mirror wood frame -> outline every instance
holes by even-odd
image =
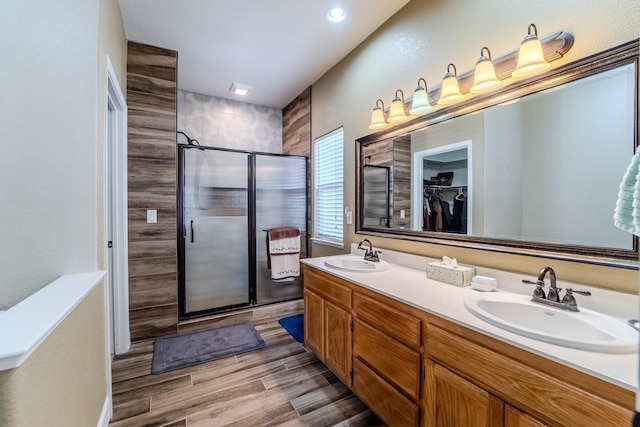
[[[455,105],[439,108],[432,112],[409,120],[401,124],[368,135],[356,140],[356,234],[421,242],[442,245],[517,254],[639,270],[638,236],[633,236],[633,249],[624,249],[577,245],[462,235],[452,235],[447,233],[363,226],[363,179],[362,168],[364,164],[363,149],[371,144],[406,135],[411,132],[501,103],[558,86],[629,64],[635,64],[634,116],[634,153],[638,146],[638,138],[639,60],[639,41],[637,39],[618,46],[564,65],[534,77],[515,81],[490,93],[474,96]]]

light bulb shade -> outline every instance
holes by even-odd
[[[392,102],[390,107],[388,121],[390,123],[395,123],[403,121],[407,119],[408,117],[405,112],[404,107],[404,95],[402,90],[398,89]]]
[[[518,77],[518,78],[531,76],[546,70],[552,66],[545,60],[543,52],[542,45],[537,36],[537,30],[533,24],[529,26],[531,30],[532,25],[536,34],[529,33],[522,42],[518,55],[517,64],[512,74],[513,77]]]
[[[474,82],[469,92],[476,94],[485,92],[498,87],[503,83],[497,78],[494,66],[492,62],[489,58],[482,56],[477,62],[474,74]]]
[[[388,121],[391,123],[395,123],[400,122],[406,120],[408,116],[405,114],[403,101],[396,97],[391,104],[390,108]]]
[[[386,128],[388,125],[384,117],[384,113],[382,109],[378,105],[373,109],[371,117],[371,121],[369,125],[369,129],[376,130]]]
[[[429,102],[427,91],[423,87],[418,87],[415,91],[413,95],[412,101],[412,105],[409,113],[413,115],[422,114],[432,110],[433,108]]]
[[[459,87],[457,77],[451,73],[447,73],[443,79],[441,88],[440,97],[437,104],[444,105],[452,104],[461,100],[465,97],[461,93]]]

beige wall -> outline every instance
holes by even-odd
[[[636,0],[575,0],[560,2],[553,0],[499,2],[494,0],[465,1],[461,0],[413,0],[349,55],[312,86],[312,135],[314,139],[340,126],[344,126],[345,144],[345,205],[355,209],[355,139],[371,133],[367,127],[375,100],[380,97],[389,102],[395,90],[401,87],[410,97],[419,77],[424,77],[430,85],[440,84],[448,63],[455,63],[460,74],[473,69],[482,46],[489,46],[495,59],[517,49],[530,23],[536,23],[541,39],[562,29],[575,35],[575,44],[565,57],[553,63],[555,67],[639,37],[640,5]],[[543,265],[553,265],[560,279],[636,292],[637,271],[600,267],[538,258],[380,238],[370,238],[375,245],[395,250],[437,257],[447,254],[465,263],[510,270],[535,275]],[[345,225],[345,252],[350,242],[356,242],[363,236],[355,235],[355,225]],[[313,256],[335,253],[334,249],[314,243]]]
[[[19,368],[0,372],[0,426],[97,426],[107,393],[106,372],[105,316],[104,285],[101,283],[93,289],[28,358]]]

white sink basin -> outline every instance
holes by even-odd
[[[550,343],[584,350],[608,353],[629,353],[638,352],[639,333],[626,324],[612,317],[581,307],[579,312],[572,312],[531,302],[529,296],[505,293],[477,294],[473,293],[465,299],[465,307],[473,314],[483,320],[496,326],[518,334]]]
[[[325,260],[325,265],[332,268],[345,271],[363,273],[370,273],[383,271],[389,269],[389,264],[382,260],[375,262],[364,260],[362,256],[350,255],[343,255],[339,256],[331,257]]]

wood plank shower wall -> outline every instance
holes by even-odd
[[[177,333],[178,317],[177,237],[176,160],[176,102],[177,80],[177,52],[129,41],[127,65],[128,141],[128,163],[129,293],[131,339],[135,341]],[[146,212],[149,208],[157,210],[158,223],[146,224]]]
[[[310,157],[311,143],[311,87],[308,87],[283,109],[283,154],[303,156]]]

